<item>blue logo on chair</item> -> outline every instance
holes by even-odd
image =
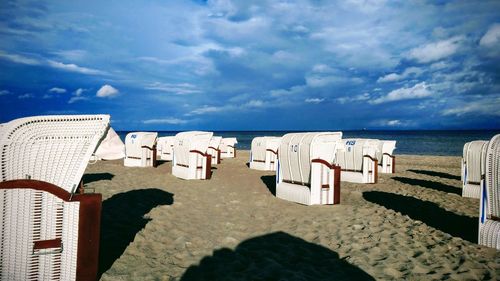
[[[136,134],[132,134],[131,137],[133,139],[134,139],[138,136]]]

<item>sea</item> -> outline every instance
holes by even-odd
[[[490,140],[495,134],[500,134],[500,130],[403,130],[354,130],[350,131],[343,131],[343,138],[364,138],[386,140],[397,140],[395,154],[420,155],[453,156],[461,156],[464,144],[474,140]],[[282,136],[287,133],[299,131],[214,131],[214,136],[231,137],[236,137],[238,142],[237,149],[246,150],[250,150],[252,138],[263,136]],[[158,131],[159,136],[174,136],[179,131]],[[116,131],[123,141],[130,131]]]

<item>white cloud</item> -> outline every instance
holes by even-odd
[[[32,65],[40,65],[41,63],[39,60],[31,58],[26,57],[21,55],[13,54],[9,54],[2,51],[0,51],[0,58],[6,59],[12,62],[21,64]]]
[[[89,99],[88,97],[78,96],[74,96],[70,98],[68,102],[68,104],[70,104],[74,103],[78,101],[88,100]]]
[[[353,97],[341,97],[336,99],[340,104],[344,104],[348,102],[357,102],[362,101],[369,100],[371,97],[369,93],[362,93],[364,94],[357,95]]]
[[[400,120],[391,120],[387,121],[387,126],[398,126],[402,124]]]
[[[75,64],[64,64],[64,63],[51,60],[40,60],[35,58],[31,58],[24,56],[16,54],[11,54],[0,51],[0,58],[6,59],[16,63],[28,65],[45,65],[57,69],[66,71],[79,73],[91,75],[102,75],[106,74],[105,72],[98,70],[79,66]]]
[[[72,97],[69,99],[68,104],[71,104],[76,102],[85,100],[89,100],[89,98],[84,96],[83,97],[84,92],[88,91],[87,89],[79,88],[72,93]]]
[[[391,73],[386,75],[382,77],[380,77],[377,81],[377,83],[389,82],[393,82],[398,81],[403,79],[405,78],[401,75],[396,73]]]
[[[481,99],[471,102],[467,102],[459,105],[452,108],[447,109],[442,112],[443,115],[448,116],[446,115],[461,116],[470,114],[479,115],[477,114],[483,115],[500,117],[500,97],[495,97],[493,98],[485,98]]]
[[[457,36],[444,40],[419,46],[409,51],[407,57],[411,59],[415,60],[421,63],[427,63],[439,60],[450,56],[456,53],[458,50],[462,41],[464,40],[464,36]]]
[[[380,119],[376,120],[372,121],[374,122],[370,122],[370,125],[378,127],[386,127],[399,128],[406,127],[404,128],[415,126],[417,123],[411,120],[391,119]]]
[[[359,84],[363,83],[363,79],[356,77],[349,77],[337,75],[310,75],[305,77],[307,86],[314,88],[324,87],[333,84]]]
[[[52,88],[47,91],[51,93],[53,93],[62,94],[67,92],[67,90],[63,88],[55,87]]]
[[[452,66],[454,66],[453,65],[447,62],[441,61],[434,63],[430,65],[430,69],[433,70],[440,70],[448,68]]]
[[[203,92],[194,85],[187,83],[179,83],[175,84],[167,83],[156,82],[144,87],[147,89],[151,90],[155,90],[169,93],[180,94],[191,94],[200,93]]]
[[[110,98],[114,97],[119,94],[119,91],[115,88],[110,85],[106,84],[99,89],[96,94],[97,97],[106,98]]]
[[[325,64],[317,64],[313,66],[312,71],[318,73],[330,73],[334,71],[331,67]]]
[[[185,116],[202,115],[213,113],[226,112],[230,111],[245,110],[249,110],[262,108],[270,106],[267,103],[261,100],[251,100],[247,102],[239,105],[211,106],[207,105],[197,108],[185,114]]]
[[[65,59],[65,60],[76,61],[80,61],[84,59],[87,55],[88,54],[87,51],[83,50],[76,49],[74,50],[67,50],[59,51],[52,53],[54,54]]]
[[[8,95],[12,93],[11,92],[7,90],[0,90],[0,96]]]
[[[480,40],[479,44],[484,47],[491,48],[493,47],[500,48],[500,24],[496,23],[497,24],[492,25],[485,34]]]
[[[352,8],[358,9],[360,11],[364,13],[371,13],[375,12],[380,9],[383,8],[387,1],[385,0],[348,0],[344,2],[341,1],[346,7],[349,11],[351,7]]]
[[[169,124],[174,125],[185,124],[189,122],[190,121],[182,119],[174,118],[165,118],[161,119],[153,119],[143,120],[143,123],[146,124]]]
[[[265,105],[265,103],[261,100],[252,100],[242,106],[245,107],[252,108],[257,108],[264,107]]]
[[[64,64],[64,63],[51,60],[48,60],[47,62],[49,66],[58,69],[66,71],[73,72],[90,75],[102,75],[106,74],[105,72],[98,70],[79,66],[75,64]]]
[[[323,102],[324,100],[324,98],[308,98],[304,100],[307,103],[313,103],[318,104]]]
[[[281,50],[274,52],[271,57],[276,62],[287,64],[293,63],[298,61],[298,57],[290,52],[282,50]]]
[[[72,93],[76,96],[81,96],[86,90],[87,92],[87,89],[79,88]]]
[[[377,104],[401,100],[416,99],[424,98],[430,96],[432,93],[427,89],[428,87],[425,82],[422,82],[417,84],[410,88],[403,87],[392,91],[385,96],[380,97],[375,100],[368,102],[372,104]]]
[[[20,95],[19,94],[18,99],[27,99],[34,98],[34,95],[31,93],[26,93],[24,94]]]
[[[203,115],[207,113],[210,113],[219,112],[223,110],[223,108],[221,107],[210,106],[204,105],[203,107],[195,109],[190,112],[186,114],[187,116],[194,115]]]
[[[272,90],[270,91],[270,95],[273,97],[280,97],[290,95],[300,94],[308,88],[304,85],[295,85],[297,86],[292,86],[289,90],[283,89],[278,89]]]
[[[410,76],[416,76],[420,75],[423,71],[420,68],[416,67],[408,67],[402,74],[392,73],[391,73],[379,78],[376,83],[393,82],[394,82],[402,80]]]

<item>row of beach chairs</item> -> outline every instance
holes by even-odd
[[[280,167],[279,162],[279,150],[285,156],[286,152],[294,151],[291,146],[297,147],[308,145],[320,146],[328,144],[328,151],[333,153],[330,163],[340,167],[342,181],[361,183],[377,183],[378,173],[394,173],[396,162],[393,153],[396,147],[396,141],[388,140],[364,139],[341,139],[342,133],[337,133],[317,133],[318,136],[323,135],[328,135],[332,136],[326,141],[322,141],[318,144],[307,144],[308,138],[302,135],[296,135],[288,134],[289,137],[294,136],[293,142],[283,137],[257,137],[252,140],[250,160],[250,168],[260,170],[275,171]]]
[[[210,179],[211,173],[211,166],[219,164],[223,158],[234,158],[236,155],[236,150],[237,138],[223,138],[219,136],[213,136],[212,132],[195,131],[179,132],[174,136],[161,137],[155,132],[133,132],[126,135],[125,142],[125,150],[124,165],[128,167],[155,167],[158,160],[167,161],[172,161],[172,174],[183,179]]]
[[[96,280],[98,265],[102,196],[84,189],[81,180],[88,163],[94,159],[119,158],[123,150],[109,125],[110,115],[58,115],[20,118],[0,125],[0,203],[1,207],[0,222],[0,280]],[[340,201],[340,190],[341,164],[347,162],[335,162],[339,153],[365,153],[363,149],[359,150],[351,140],[342,140],[341,132],[324,132],[320,133],[297,133],[284,135],[278,144],[271,148],[277,172],[276,193],[278,197],[308,205],[315,204],[334,204]],[[500,189],[499,184],[500,172],[500,135],[496,135],[487,145],[484,162],[484,172],[481,176],[479,243],[500,249]],[[203,163],[212,163],[211,154],[206,153],[210,146],[216,144],[219,140],[212,141],[213,134],[205,132],[183,132],[176,135],[172,149],[173,173],[185,178],[192,178],[192,173],[198,178],[203,178]],[[142,141],[153,139],[137,134],[127,139],[140,147],[137,162],[149,164],[155,156],[153,147]],[[377,168],[377,151],[370,155],[373,170]],[[360,142],[364,148],[369,142]]]
[[[358,183],[377,183],[378,171],[389,173],[395,173],[395,159],[393,152],[397,141],[384,141],[372,139],[342,139],[342,132],[316,132],[314,133],[292,133],[279,137],[257,137],[252,140],[251,151],[249,163],[250,168],[260,170],[276,171],[276,197],[306,205],[325,204],[340,204],[340,180]]]

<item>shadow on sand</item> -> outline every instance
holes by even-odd
[[[167,165],[167,164],[172,162],[173,161],[161,160],[157,160],[156,163],[157,167],[159,167],[163,165]]]
[[[274,175],[268,175],[266,176],[261,176],[261,179],[262,181],[273,195],[275,196],[276,194],[276,176]]]
[[[276,232],[247,240],[241,243],[233,250],[225,248],[214,251],[213,255],[204,257],[199,264],[189,267],[180,280],[191,280],[375,280],[371,276],[357,267],[340,258],[337,253],[329,249],[303,240],[283,232]]]
[[[444,192],[449,193],[460,195],[462,194],[462,189],[457,187],[433,181],[418,179],[409,178],[403,177],[393,177],[391,178],[402,183],[416,186],[420,186],[431,189]]]
[[[126,192],[117,194],[104,201],[102,205],[101,232],[99,266],[99,277],[112,266],[112,265],[123,253],[127,247],[134,239],[136,234],[145,227],[151,219],[143,217],[154,208],[161,205],[169,205],[173,204],[173,194],[159,189],[152,188],[148,189],[133,190]]]
[[[421,170],[409,169],[408,171],[419,174],[422,174],[432,176],[449,179],[454,180],[461,180],[461,177],[447,173],[434,171],[425,170]]]
[[[382,206],[408,216],[415,220],[419,220],[428,225],[451,235],[469,241],[473,243],[477,243],[478,227],[478,218],[455,214],[440,207],[436,204],[432,202],[419,200],[413,197],[405,196],[397,194],[377,191],[368,191],[363,193],[363,198],[368,201]]]
[[[110,173],[104,172],[106,173],[95,173],[85,174],[82,176],[82,180],[84,184],[88,184],[89,183],[98,181],[103,180],[112,180],[114,176],[115,175]]]

